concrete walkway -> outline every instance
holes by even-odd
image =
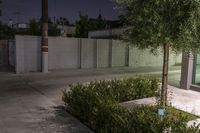
[[[169,92],[170,92],[168,97],[169,101],[171,101],[172,106],[176,107],[176,108],[184,111],[187,112],[191,113],[200,117],[200,92],[198,92],[190,90],[185,90],[181,89],[171,86],[169,86]]]
[[[18,74],[18,75],[11,73],[7,71],[0,71],[0,132],[3,133],[53,133],[57,132],[70,133],[88,133],[93,132],[82,124],[76,119],[68,113],[64,112],[60,105],[64,105],[61,100],[62,95],[61,90],[65,88],[72,83],[83,82],[87,82],[93,80],[97,80],[119,78],[129,77],[142,74],[152,74],[159,77],[161,76],[161,68],[149,67],[147,68],[126,68],[104,69],[97,69],[99,70],[91,69],[73,70],[53,71],[45,74],[41,73]],[[174,67],[170,69],[169,80],[172,85],[178,85],[179,81],[180,73],[180,67]]]
[[[169,104],[170,104],[177,109],[193,114],[199,117],[200,117],[200,92],[198,92],[190,90],[185,90],[172,86],[168,86],[168,98]],[[122,105],[128,108],[128,109],[132,109],[136,107],[136,106],[145,105],[155,105],[156,103],[156,98],[152,97],[151,98],[147,98],[130,101],[121,103],[121,105]],[[200,118],[197,119],[189,122],[188,121],[188,126],[190,126],[194,124],[194,121],[196,124],[200,124]]]
[[[181,89],[171,86],[169,86],[169,90],[171,93],[168,97],[171,102],[172,106],[176,107],[176,108],[181,110],[195,115],[199,117],[200,117],[200,92],[198,92],[190,90],[185,90]],[[188,125],[188,126],[192,126],[195,122],[197,125],[200,124],[200,118],[189,122]]]
[[[91,131],[77,120],[73,117],[67,113],[63,111],[63,109],[55,102],[51,99],[59,99],[61,102],[59,95],[61,90],[56,91],[51,88],[49,89],[48,85],[40,85],[36,83],[28,78],[19,75],[9,74],[2,74],[1,72],[0,77],[0,132],[3,133],[55,133],[59,132],[68,133],[90,133]],[[53,96],[50,94],[56,92]]]
[[[169,104],[178,109],[195,115],[199,117],[200,117],[200,92],[189,90],[185,90],[172,86],[169,85],[168,88],[168,100]],[[134,106],[145,105],[155,105],[156,103],[156,98],[154,97],[150,97],[152,98],[147,98],[141,99],[125,102],[122,103],[122,105],[127,107],[130,108],[130,109],[136,107]]]

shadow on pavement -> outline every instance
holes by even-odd
[[[0,72],[13,73],[15,73],[15,68],[9,65],[1,65],[0,63]]]
[[[70,114],[65,110],[65,107],[60,105],[61,106],[54,106],[53,108],[54,112],[54,116],[48,119],[48,121],[50,121],[56,125],[60,125],[55,127],[57,127],[57,131],[69,133],[92,133],[94,132],[89,129],[89,128],[84,125],[78,120]]]

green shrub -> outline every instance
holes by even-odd
[[[188,121],[188,117],[180,113],[178,114],[175,112],[170,109],[172,108],[168,108],[167,107],[165,116],[161,119],[157,112],[157,109],[159,109],[155,106],[141,106],[143,107],[138,107],[133,109],[130,113],[129,119],[130,117],[129,123],[129,127],[134,127],[128,132],[133,133],[163,133],[163,131],[167,131],[171,133],[190,133],[187,131],[191,131],[193,133],[192,131],[199,131],[197,128],[187,128],[186,122]]]
[[[96,119],[96,126],[95,131],[98,133],[127,133],[128,129],[127,127],[129,120],[128,121],[129,112],[126,108],[119,105],[120,104],[112,103],[111,103],[100,104]]]
[[[81,84],[72,85],[70,86],[71,90],[71,95],[73,95],[77,96],[76,92],[77,93],[82,93],[82,91],[89,91],[88,93],[91,91],[100,97],[102,97],[112,99],[119,102],[137,99],[141,98],[150,97],[157,95],[157,92],[159,88],[159,80],[155,78],[143,77],[139,77],[135,78],[131,78],[122,80],[118,80],[104,81],[106,80],[100,81],[95,81],[85,85]],[[64,92],[64,96],[65,98],[65,94]]]
[[[68,111],[79,119],[85,124],[96,132],[99,133],[161,133],[165,130],[170,128],[172,133],[195,133],[200,130],[194,127],[188,128],[186,126],[186,122],[188,119],[183,115],[177,113],[170,113],[173,112],[170,108],[167,109],[165,117],[161,120],[157,113],[157,106],[152,107],[150,106],[138,107],[131,111],[124,107],[118,104],[119,102],[141,98],[155,96],[157,95],[159,87],[159,83],[157,79],[153,78],[141,77],[136,78],[131,78],[122,80],[100,81],[91,82],[85,85],[81,84],[71,85],[70,87],[70,91],[63,91],[63,100],[66,104]],[[175,119],[168,115],[176,116]]]

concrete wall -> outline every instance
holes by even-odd
[[[127,58],[127,53],[128,55],[127,50],[127,45],[125,45],[119,41],[115,40],[113,40],[112,43],[112,66],[115,67],[126,66]]]
[[[148,66],[162,66],[163,64],[163,54],[162,49],[159,49],[156,55],[152,54],[150,51],[151,50],[138,50],[138,49],[134,47],[130,47],[129,52],[129,66],[135,67]],[[170,52],[169,63],[170,66],[180,63],[181,63],[182,57],[181,53],[180,55],[178,55],[174,54],[176,53]]]
[[[14,68],[15,66],[15,54],[16,56],[15,49],[15,41],[13,40],[9,40],[8,44],[9,42],[9,65],[13,66]]]
[[[116,40],[97,39],[87,39],[71,38],[53,37],[49,37],[49,70],[62,69],[75,68],[73,69],[82,68],[94,68],[117,67],[121,67],[128,66],[133,67],[156,66],[162,66],[163,62],[162,63],[163,56],[162,52],[155,56],[147,50],[138,50],[137,48],[129,47],[129,48],[124,44],[120,41]],[[33,71],[41,71],[41,37],[25,36],[15,36],[16,52],[16,72],[21,73]],[[181,56],[176,56],[171,53],[170,56],[170,65],[174,65],[178,62],[181,62]]]
[[[96,38],[94,39],[101,38],[119,38],[119,36],[127,29],[125,28],[113,28],[115,29],[102,30],[92,31],[88,33],[88,38]]]
[[[7,52],[9,52],[8,48],[9,50],[8,45],[9,47],[8,42],[7,40],[0,40],[0,64],[2,64],[7,65],[9,62],[9,53]]]
[[[15,70],[16,68],[16,73],[21,73],[35,71],[40,71],[41,69],[41,46],[40,48],[41,39],[40,37],[32,36],[17,36],[15,37],[16,53],[16,65]]]
[[[80,64],[80,48],[79,39],[72,38],[54,37],[49,37],[49,68],[50,70],[55,69],[75,68],[79,68]]]
[[[109,67],[110,56],[109,53],[111,45],[110,40],[106,40],[102,39],[101,40],[97,40],[97,67],[103,68],[105,67]]]
[[[178,65],[182,64],[182,53],[178,53],[176,54],[175,55],[175,64],[180,64]]]
[[[92,39],[81,39],[81,68],[93,68],[97,67],[97,41]]]

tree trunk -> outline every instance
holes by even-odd
[[[164,51],[163,64],[162,80],[162,84],[161,95],[161,104],[163,107],[164,109],[166,105],[167,107],[167,94],[168,78],[168,71],[169,55],[169,45],[168,43],[164,43],[163,46]]]

